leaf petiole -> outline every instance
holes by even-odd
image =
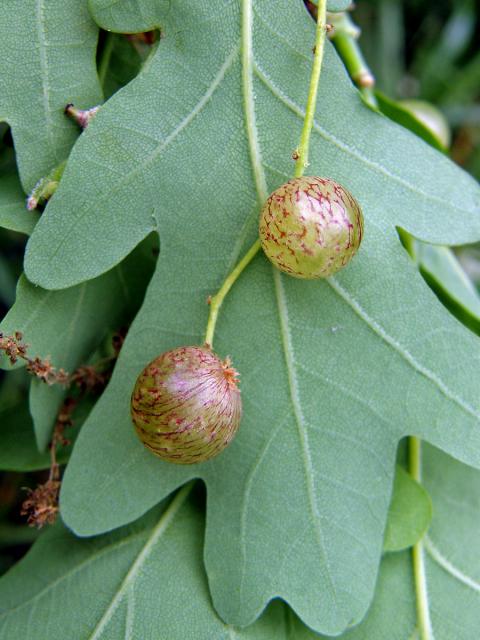
[[[420,640],[434,640],[433,632],[429,608],[424,556],[424,546],[421,538],[412,548],[412,556],[416,598],[418,626]],[[411,436],[408,440],[408,469],[411,476],[419,483],[421,483],[421,439]]]
[[[358,38],[360,34],[360,30],[353,22],[347,12],[332,14],[331,21],[333,27],[333,31],[330,37],[352,80],[362,94],[366,102],[375,109],[379,108],[374,91],[375,79],[363,56],[362,52],[358,44]]]
[[[316,106],[319,81],[323,59],[326,35],[326,0],[318,0],[316,36],[312,71],[305,115],[298,151],[298,155],[295,166],[294,177],[301,177],[308,166],[309,146]]]
[[[258,238],[245,255],[226,278],[222,286],[216,295],[210,300],[210,311],[205,338],[205,342],[208,346],[212,346],[215,327],[219,311],[225,297],[236,280],[258,252],[261,246]]]

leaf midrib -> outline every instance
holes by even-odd
[[[305,426],[300,405],[290,338],[288,327],[288,314],[284,298],[280,272],[272,266],[272,270],[279,313],[283,348],[287,368],[291,401],[304,458],[304,467],[309,505],[320,550],[325,560],[326,573],[334,596],[335,606],[337,598],[335,585],[333,581],[320,525],[320,515],[316,506],[313,469],[307,432]],[[259,202],[263,205],[268,196],[267,183],[262,163],[262,156],[257,132],[255,108],[253,96],[253,77],[254,61],[252,36],[253,32],[253,19],[252,0],[243,0],[242,5],[242,78],[244,105],[245,123],[249,145],[251,163]]]
[[[53,124],[49,101],[50,89],[48,67],[46,34],[45,23],[45,5],[44,0],[36,0],[35,8],[37,32],[39,47],[39,58],[41,74],[42,92],[42,101],[46,125],[46,135],[50,149],[56,163],[58,160],[55,145],[53,141]]]

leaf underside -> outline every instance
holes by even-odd
[[[95,54],[98,28],[92,20],[84,3],[58,1],[42,3],[8,1],[0,17],[3,84],[0,99],[0,117],[8,121],[11,127],[16,149],[16,157],[26,192],[41,177],[67,155],[79,134],[79,128],[67,119],[63,112],[66,104],[72,101],[79,106],[88,106],[99,101],[101,96],[95,64]],[[132,278],[127,266],[127,274],[123,265],[98,280],[55,294],[33,286],[23,277],[18,285],[16,303],[0,326],[7,335],[21,329],[31,347],[29,356],[50,357],[56,366],[72,370],[85,359],[102,338],[106,327],[125,320],[139,306],[144,286],[139,277]],[[0,226],[29,235],[39,218],[39,213],[26,210],[26,197],[16,170],[13,150],[3,146],[0,150]],[[31,386],[30,408],[33,415],[38,445],[42,451],[48,442],[55,418],[65,393],[60,388],[49,388],[34,379]],[[10,464],[19,466],[12,452]],[[142,264],[135,265],[134,272],[141,272]],[[22,58],[22,73],[18,69],[18,61]],[[143,265],[146,272],[152,267]]]
[[[479,500],[480,472],[462,464],[434,448],[424,444],[422,471],[424,485],[432,499],[434,516],[427,535],[423,538],[425,573],[425,584],[422,590],[415,586],[410,551],[388,554],[383,558],[374,602],[365,619],[358,627],[340,636],[341,640],[383,640],[387,638],[402,640],[420,638],[420,634],[417,628],[416,589],[423,592],[426,617],[430,620],[431,636],[437,640],[470,640],[476,637],[480,620],[480,571],[478,530],[480,525],[480,505]]]
[[[27,637],[30,629],[42,630],[36,637],[54,640],[83,635],[94,640],[116,640],[121,637],[150,637],[152,628],[170,640],[193,638],[197,640],[235,639],[262,640],[311,640],[323,638],[305,627],[285,604],[278,601],[270,604],[260,620],[245,629],[234,628],[222,622],[212,607],[202,560],[204,512],[199,507],[200,495],[186,487],[168,504],[159,505],[135,523],[109,534],[88,540],[78,540],[59,523],[39,540],[27,556],[0,581],[0,638]],[[424,447],[424,482],[433,496],[435,517],[425,542],[426,602],[434,636],[437,640],[471,640],[476,634],[480,620],[480,570],[478,540],[471,534],[479,528],[479,473],[431,447]],[[415,638],[416,621],[415,590],[410,551],[384,555],[373,604],[361,625],[340,635],[341,640],[374,640]],[[75,602],[75,616],[67,603],[70,599]]]
[[[0,330],[7,336],[19,330],[28,346],[28,356],[49,359],[57,369],[61,368],[72,374],[78,366],[87,364],[88,359],[105,337],[108,330],[115,331],[127,327],[142,301],[145,289],[155,264],[155,259],[152,252],[156,244],[154,236],[148,238],[119,265],[95,279],[61,291],[50,291],[34,286],[22,275],[17,286],[16,301],[0,325]],[[56,417],[67,391],[59,385],[49,386],[34,377],[30,387],[30,410],[34,419],[35,433],[39,449],[43,451],[48,444]],[[9,363],[4,354],[0,354],[0,367],[9,369]]]
[[[8,121],[12,131],[22,185],[28,194],[36,182],[66,158],[78,135],[78,127],[64,116],[64,109],[67,103],[73,102],[79,107],[88,107],[101,101],[101,93],[95,66],[95,57],[98,29],[90,16],[85,2],[73,0],[4,0],[0,17],[0,58],[2,62],[2,82],[0,96],[0,121]]]
[[[93,640],[117,640],[124,637],[150,638],[153,634],[171,640],[190,638],[198,640],[225,640],[232,638],[251,640],[266,640],[287,638],[288,613],[285,605],[278,603],[257,623],[245,630],[235,629],[224,624],[214,612],[210,602],[207,582],[202,563],[203,514],[182,491],[169,506],[156,508],[139,521],[116,532],[90,541],[78,540],[59,523],[42,537],[26,558],[9,573],[0,585],[0,638],[25,637],[35,627],[38,640],[87,637]],[[159,578],[165,590],[165,596],[155,597]],[[74,616],[67,604],[68,600],[76,602]]]
[[[60,187],[31,236],[25,267],[30,280],[47,288],[67,288],[111,269],[152,229],[160,233],[161,256],[143,306],[129,334],[112,382],[81,432],[64,479],[61,512],[68,526],[81,535],[98,534],[132,521],[190,478],[201,477],[207,486],[205,561],[214,606],[226,622],[240,626],[251,623],[274,596],[284,598],[308,625],[322,633],[337,634],[361,620],[372,598],[392,485],[397,442],[406,434],[416,434],[472,465],[480,466],[478,340],[449,316],[423,282],[397,240],[397,225],[425,241],[456,244],[480,238],[479,193],[473,181],[443,156],[362,104],[331,47],[327,47],[313,134],[309,173],[333,177],[353,192],[363,207],[366,223],[363,248],[348,268],[326,282],[301,282],[275,272],[260,254],[248,268],[226,301],[217,327],[215,350],[231,357],[241,376],[244,415],[238,438],[217,460],[190,468],[176,467],[152,458],[135,438],[129,419],[129,398],[136,376],[150,359],[174,345],[201,343],[208,312],[206,297],[214,293],[255,235],[261,195],[255,186],[264,178],[270,191],[293,174],[291,155],[298,142],[310,70],[314,26],[301,2],[255,0],[251,25],[245,19],[251,3],[169,1],[112,2],[97,0],[91,4],[95,20],[106,29],[131,32],[160,28],[163,36],[157,52],[138,77],[105,104],[73,150]],[[242,56],[251,28],[253,32],[253,62]],[[252,79],[255,104],[245,103],[245,85]]]

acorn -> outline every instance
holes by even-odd
[[[240,391],[238,387],[238,374],[228,358],[222,361],[208,346],[183,346],[165,352],[149,363],[138,377],[131,398],[131,415],[138,436],[145,446],[153,453],[164,460],[180,464],[190,464],[203,462],[219,454],[231,441],[239,426],[242,412]]]
[[[363,236],[363,216],[359,203],[346,188],[329,178],[303,176],[291,179],[275,190],[268,198],[261,212],[259,230],[262,247],[269,260],[282,271],[295,277],[307,279],[326,278],[332,275],[347,265],[358,250]]]

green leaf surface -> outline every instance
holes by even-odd
[[[33,422],[29,412],[27,403],[17,403],[16,405],[0,411],[0,471],[32,471],[50,468],[51,461],[49,452],[39,452],[35,436]],[[57,461],[63,465],[68,459],[79,427],[84,421],[93,404],[87,401],[75,409],[74,420],[75,429],[67,433],[70,444],[57,450]]]
[[[28,211],[26,207],[26,197],[20,183],[16,168],[13,150],[9,149],[0,149],[0,227],[30,235],[39,217],[38,213],[34,211]]]
[[[258,640],[312,640],[322,638],[303,626],[288,608],[279,602],[272,603],[257,623],[245,629],[233,628],[221,622],[211,605],[202,560],[203,515],[193,499],[186,497],[188,487],[178,494],[169,505],[156,507],[140,520],[113,533],[87,540],[76,539],[60,523],[42,535],[28,555],[0,580],[0,638],[28,637],[28,629],[35,628],[37,640],[62,640],[66,637],[87,637],[100,640],[116,640],[121,637],[148,638],[155,633],[161,638],[185,640],[245,639]],[[424,447],[424,482],[434,499],[435,513],[432,527],[425,542],[426,600],[435,640],[473,640],[480,624],[480,553],[477,532],[480,525],[480,473],[430,447]],[[415,585],[410,551],[384,555],[373,605],[362,623],[341,635],[340,640],[405,640],[419,637],[416,632]],[[67,603],[70,599],[75,603],[75,616]]]
[[[391,99],[379,91],[375,91],[375,96],[378,102],[378,106],[382,113],[394,121],[411,131],[424,140],[433,147],[442,152],[445,152],[445,147],[435,133],[428,127],[407,107],[398,102]]]
[[[0,470],[25,471],[48,468],[50,464],[50,453],[39,453],[35,440],[32,420],[29,413],[27,403],[0,411]]]
[[[2,82],[0,94],[0,119],[8,122],[12,130],[21,180],[25,191],[29,192],[37,181],[68,156],[70,150],[78,135],[78,127],[66,118],[63,112],[67,103],[72,102],[81,107],[89,107],[100,102],[101,96],[95,65],[95,54],[98,29],[88,13],[86,0],[3,0],[0,15],[0,57],[2,69]]]
[[[214,221],[228,209],[234,227],[251,215],[256,202],[244,122],[240,48],[248,26],[241,31],[241,18],[238,6],[200,2],[193,13],[179,0],[176,12],[170,11],[170,2],[144,1],[141,12],[127,3],[94,3],[95,15],[104,27],[135,32],[162,26],[164,37],[155,56],[135,81],[116,94],[82,136],[63,177],[62,184],[31,241],[25,267],[31,280],[47,288],[63,288],[99,274],[115,264],[152,229],[165,226],[165,215],[177,219],[183,202],[192,206],[190,190],[180,187],[191,175],[202,181],[203,192],[217,196],[204,204]],[[460,244],[480,235],[478,214],[479,195],[472,179],[447,161],[365,108],[332,50],[328,48],[318,107],[322,119],[314,126],[312,170],[327,172],[350,187],[366,210],[382,210],[379,220],[404,227],[417,237],[437,243]],[[292,171],[291,153],[298,141],[310,69],[314,24],[300,2],[283,1],[274,17],[266,0],[256,0],[252,21],[255,29],[254,60],[247,70],[254,82],[257,129],[269,186],[273,188]],[[448,216],[437,215],[433,226],[430,221],[436,208],[451,212]],[[243,197],[233,204],[234,194],[242,187]],[[456,227],[452,229],[451,216],[460,216]],[[125,213],[119,222],[118,204]],[[196,189],[195,207],[201,206]],[[190,55],[195,42],[195,60]],[[206,23],[205,35],[198,33]],[[204,144],[210,135],[213,144]]]
[[[39,452],[36,440],[33,423],[28,404],[28,387],[29,377],[25,370],[17,369],[3,379],[0,388],[0,470],[17,471],[33,471],[50,467],[51,461],[49,452]],[[92,397],[88,397],[78,400],[72,416],[74,425],[66,430],[65,435],[69,443],[65,446],[57,447],[57,461],[63,465],[69,458],[73,444],[81,426],[91,410],[94,403]]]
[[[374,602],[364,621],[356,628],[340,636],[341,640],[417,640],[425,636],[439,640],[471,640],[477,637],[480,624],[480,540],[478,534],[480,526],[480,473],[431,447],[425,446],[423,470],[425,486],[432,498],[434,514],[431,527],[424,541],[423,554],[426,580],[423,589],[426,616],[430,621],[430,635],[421,636],[416,626],[416,593],[421,591],[416,586],[413,574],[411,553],[407,551],[395,554],[387,554],[383,559]],[[297,640],[304,640],[300,633]]]
[[[383,549],[385,551],[398,551],[409,548],[419,541],[427,530],[432,518],[432,507],[430,497],[424,488],[419,484],[401,467],[397,464],[392,497],[389,509]]]
[[[94,15],[103,28],[131,32],[160,27],[164,36],[156,53],[136,79],[109,100],[74,148],[61,185],[30,240],[26,263],[28,276],[45,287],[68,287],[112,267],[151,229],[159,229],[163,251],[144,304],[131,330],[112,382],[82,431],[65,476],[61,509],[68,526],[81,535],[100,533],[129,522],[193,476],[206,480],[208,497],[205,560],[214,606],[228,623],[243,626],[253,621],[272,597],[283,597],[310,627],[332,635],[361,620],[372,597],[390,497],[397,443],[405,434],[416,433],[471,464],[480,465],[479,372],[471,353],[478,353],[478,341],[440,306],[398,243],[396,224],[430,242],[462,243],[480,237],[479,190],[471,178],[415,136],[364,106],[331,47],[327,47],[311,150],[311,174],[328,175],[346,185],[362,203],[367,226],[362,249],[349,267],[327,282],[301,282],[274,272],[262,255],[257,257],[235,286],[225,304],[217,327],[216,348],[221,355],[230,354],[241,373],[244,416],[238,437],[218,459],[192,468],[180,468],[154,459],[135,438],[129,416],[129,400],[136,376],[150,359],[176,344],[201,343],[208,313],[207,294],[213,294],[256,233],[258,209],[266,194],[293,174],[291,154],[298,142],[310,72],[314,25],[300,1],[224,3],[220,2],[145,2],[139,3],[92,1]],[[253,30],[253,61],[245,54]],[[253,82],[254,104],[248,102],[248,82]]]
[[[23,275],[18,283],[16,302],[0,325],[0,331],[7,335],[21,331],[27,344],[29,357],[48,358],[57,369],[62,368],[71,373],[80,365],[87,363],[87,359],[101,342],[109,329],[118,330],[129,322],[140,305],[155,263],[152,251],[154,247],[154,236],[144,241],[123,263],[98,278],[62,291],[49,291],[34,286]],[[59,385],[49,386],[37,379],[33,379],[30,388],[30,409],[34,418],[36,438],[41,451],[46,447],[60,406],[65,396],[65,390]],[[0,367],[9,368],[8,360],[2,352],[0,356]]]
[[[28,405],[28,391],[29,377],[25,370],[20,368],[13,371],[7,376],[2,373],[0,377],[0,471],[30,471],[48,468],[50,464],[50,453],[40,453],[36,444],[33,424]]]
[[[181,491],[166,508],[156,508],[139,521],[114,533],[90,540],[79,540],[59,524],[44,534],[26,557],[0,581],[0,638],[26,638],[33,628],[37,640],[63,640],[67,638],[89,638],[93,640],[118,640],[122,638],[159,638],[171,640],[266,640],[291,638],[285,604],[277,603],[254,625],[243,630],[226,625],[216,614],[211,604],[202,559],[203,515],[191,500],[186,499],[187,490]]]
[[[414,240],[411,246],[413,256],[425,279],[443,302],[461,322],[480,335],[480,297],[475,287],[463,270],[453,252],[447,247],[440,247],[419,242]]]
[[[0,227],[27,235],[31,234],[39,217],[38,213],[26,210],[24,193],[18,189],[19,185],[17,175],[9,175],[4,175],[0,177]]]

